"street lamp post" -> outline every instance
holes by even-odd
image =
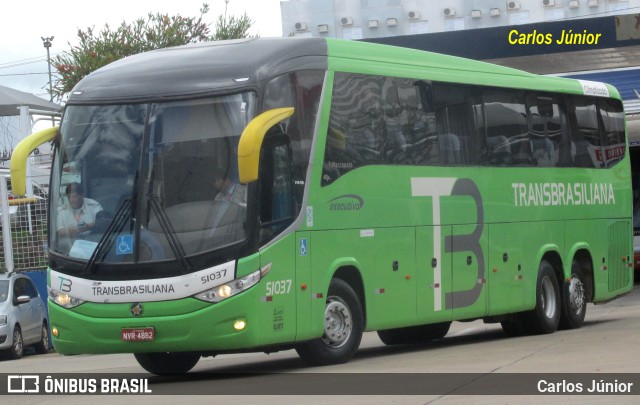
[[[55,36],[50,36],[52,37],[41,37],[43,44],[47,51],[48,74],[49,78],[49,83],[50,101],[53,102],[52,81],[51,66],[50,57],[50,53],[51,41],[53,41],[54,37]]]

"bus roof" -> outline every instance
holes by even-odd
[[[579,80],[540,76],[523,71],[468,59],[429,52],[386,45],[337,39],[313,38],[253,38],[247,39],[199,43],[150,51],[125,58],[103,67],[84,78],[71,92],[68,104],[83,104],[123,102],[137,102],[211,95],[249,86],[286,72],[303,69],[326,69],[374,74],[396,74],[401,71],[408,77],[412,77],[451,82],[580,94],[584,91]],[[607,86],[612,97],[620,98],[618,92],[611,86]]]
[[[210,95],[231,89],[250,85],[285,72],[302,68],[311,69],[326,69],[327,65],[326,41],[322,39],[268,38],[247,39],[199,43],[160,49],[127,57],[112,63],[92,73],[79,82],[71,93],[68,104],[104,103],[115,102],[136,102]]]

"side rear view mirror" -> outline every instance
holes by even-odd
[[[264,138],[268,130],[275,125],[294,114],[294,107],[287,107],[285,108],[278,108],[266,111],[256,117],[248,123],[241,136],[238,147],[238,159],[239,179],[241,183],[246,184],[257,180],[259,167],[260,153]]]

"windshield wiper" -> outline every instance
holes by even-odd
[[[93,273],[98,258],[104,256],[104,251],[114,243],[114,236],[123,229],[127,221],[133,217],[137,204],[137,195],[138,171],[136,171],[134,181],[132,198],[123,200],[115,214],[113,219],[110,223],[97,245],[90,258],[83,270],[84,275]]]
[[[183,273],[187,273],[191,271],[191,266],[188,260],[187,260],[185,251],[179,240],[175,237],[175,232],[170,221],[167,216],[165,211],[159,202],[157,197],[152,193],[148,193],[147,198],[157,218],[163,232],[169,243],[171,249],[174,255],[182,266]]]
[[[116,233],[121,231],[124,227],[124,226],[131,216],[133,207],[131,199],[124,199],[120,205],[113,219],[98,243],[89,260],[83,270],[83,274],[87,275],[92,273],[98,258],[102,256],[104,251],[113,244]]]

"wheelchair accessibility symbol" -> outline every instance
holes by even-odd
[[[306,238],[302,238],[300,239],[299,252],[300,256],[306,256],[308,252],[308,242]]]
[[[121,235],[117,237],[116,244],[116,254],[118,255],[129,254],[133,253],[133,240],[132,235],[128,234],[129,235]]]

